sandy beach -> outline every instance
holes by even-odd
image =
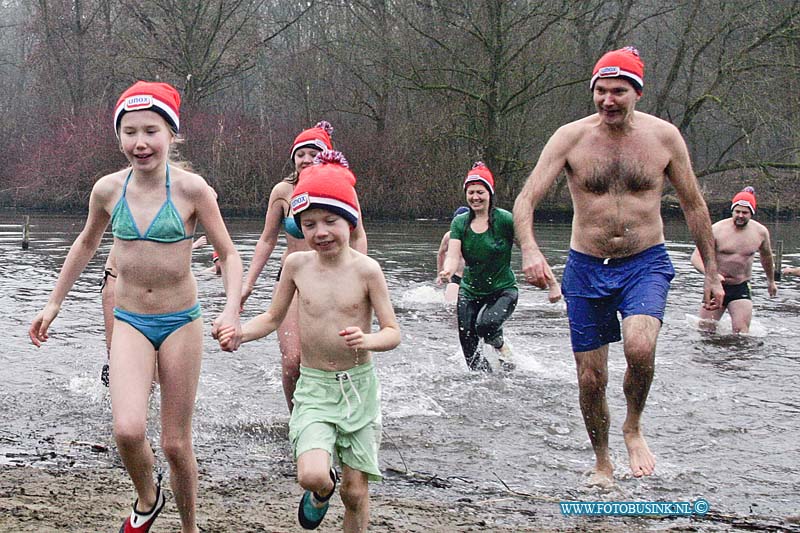
[[[493,496],[478,493],[459,497],[449,489],[439,487],[448,504],[431,499],[388,496],[371,488],[371,532],[438,533],[461,532],[583,532],[598,531],[616,533],[646,531],[800,531],[797,519],[777,520],[737,517],[713,512],[700,519],[657,517],[571,517],[567,519],[559,515],[557,503],[548,498],[510,492]],[[116,532],[130,507],[133,496],[131,484],[122,468],[43,469],[26,466],[5,466],[0,469],[0,532],[17,533],[48,532]],[[305,531],[296,522],[296,506],[302,493],[287,465],[285,469],[256,477],[237,477],[215,481],[201,474],[198,504],[198,523],[203,533],[241,533],[256,532],[285,533]],[[180,531],[178,515],[170,488],[166,488],[167,505],[152,529],[152,533]],[[341,531],[343,507],[337,494],[324,523],[316,530],[322,532]]]
[[[62,470],[11,466],[0,469],[0,531],[20,533],[35,532],[81,532],[116,531],[130,507],[133,495],[130,482],[122,468],[102,468]],[[302,531],[296,520],[296,507],[302,492],[289,471],[259,477],[212,480],[201,476],[198,504],[198,523],[203,532],[287,532]],[[495,501],[463,502],[459,505],[447,505],[415,500],[388,498],[373,492],[370,531],[424,532],[495,531],[556,531],[530,514],[530,526],[502,525],[514,514],[517,522],[527,512],[523,509],[507,508],[508,499],[500,498]],[[167,488],[167,505],[153,527],[154,532],[179,531],[179,519],[171,491]],[[343,507],[337,495],[325,520],[318,531],[325,532],[340,531]]]

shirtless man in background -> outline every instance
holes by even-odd
[[[514,205],[515,230],[522,252],[522,265],[527,281],[543,289],[553,274],[535,239],[533,230],[534,210],[563,169],[566,173],[574,211],[569,255],[561,285],[569,316],[572,346],[577,368],[580,406],[597,461],[590,483],[602,485],[613,484],[613,469],[608,446],[610,416],[606,399],[608,343],[622,340],[627,364],[623,387],[628,407],[623,432],[633,475],[637,477],[653,474],[656,461],[643,436],[640,420],[653,377],[656,340],[661,327],[669,284],[674,272],[664,244],[663,224],[660,213],[662,190],[667,179],[674,188],[705,266],[704,302],[709,310],[718,309],[724,295],[717,272],[710,218],[691,165],[688,149],[678,129],[668,122],[634,109],[642,94],[644,66],[635,48],[628,47],[605,54],[596,64],[590,84],[597,113],[560,127],[548,141]],[[622,315],[622,337],[616,312]]]
[[[748,333],[752,316],[752,304],[750,282],[755,253],[759,252],[760,261],[768,281],[768,292],[770,297],[777,295],[777,287],[774,277],[774,267],[769,232],[765,226],[752,219],[756,209],[755,191],[749,186],[733,197],[731,208],[732,216],[715,223],[712,228],[716,244],[716,258],[718,271],[725,295],[721,307],[713,311],[700,307],[699,316],[703,320],[702,327],[713,332],[716,328],[716,323],[727,309],[731,317],[731,325],[733,333]],[[696,248],[691,258],[692,265],[700,272],[704,273],[704,264]]]

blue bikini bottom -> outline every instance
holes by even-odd
[[[144,314],[129,312],[116,307],[114,309],[115,318],[130,325],[140,332],[150,341],[154,348],[158,350],[160,346],[168,336],[181,327],[202,316],[202,312],[198,302],[192,307],[182,311],[160,314]]]

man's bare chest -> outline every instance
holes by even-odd
[[[610,194],[619,195],[644,193],[652,191],[660,191],[663,187],[669,158],[658,150],[648,150],[647,143],[626,145],[618,143],[600,142],[585,142],[575,147],[568,159],[568,174],[572,187],[597,195]]]
[[[719,255],[728,256],[752,257],[759,250],[761,242],[759,236],[755,233],[750,233],[746,235],[739,235],[731,233],[729,234],[723,234],[716,237],[717,247],[717,252]]]

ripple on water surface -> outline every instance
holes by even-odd
[[[800,432],[797,368],[800,339],[800,290],[796,281],[781,281],[778,298],[767,299],[761,265],[754,265],[754,327],[750,337],[730,335],[724,318],[716,334],[701,333],[685,316],[697,314],[703,279],[687,264],[692,245],[680,239],[666,243],[678,272],[671,289],[657,350],[655,375],[642,425],[658,462],[655,477],[643,480],[630,479],[621,428],[626,405],[622,385],[626,364],[620,343],[611,346],[608,358],[609,375],[610,445],[616,469],[617,492],[603,493],[582,486],[594,461],[578,404],[577,382],[564,304],[548,304],[545,292],[520,284],[520,304],[504,328],[517,365],[515,372],[481,375],[468,372],[459,348],[454,305],[444,302],[443,289],[434,285],[436,249],[447,224],[384,225],[370,224],[370,253],[383,265],[404,338],[399,349],[374,356],[383,387],[384,436],[380,464],[390,476],[373,490],[395,495],[484,502],[509,497],[508,489],[536,496],[509,500],[508,523],[525,525],[525,512],[532,511],[570,529],[618,522],[564,519],[558,511],[558,500],[683,501],[706,497],[714,511],[758,527],[758,516],[773,515],[781,528],[781,519],[800,508],[800,471],[795,460]],[[0,365],[5,388],[0,392],[0,408],[9,415],[0,436],[0,462],[20,464],[120,464],[111,437],[108,397],[97,378],[105,355],[99,293],[96,289],[111,239],[106,239],[64,305],[47,344],[37,351],[26,338],[30,318],[44,305],[71,242],[83,224],[81,219],[36,219],[36,239],[27,253],[0,235],[5,259],[0,294],[6,332]],[[195,419],[195,441],[201,469],[214,475],[257,475],[269,468],[292,469],[286,434],[288,412],[280,383],[280,355],[274,335],[231,354],[222,353],[207,337]],[[719,517],[699,523],[674,519],[619,522],[621,530],[685,529],[730,530],[733,524]],[[569,240],[568,227],[543,225],[536,233],[557,273],[562,272]],[[271,259],[243,315],[247,318],[268,307],[277,262]],[[207,322],[223,307],[222,284],[218,278],[200,278],[198,288]],[[236,221],[233,237],[246,261],[250,259],[264,220]],[[149,434],[157,444],[157,410],[152,407]],[[667,225],[666,235],[685,235],[684,229]],[[512,265],[519,270],[519,254],[515,248]],[[107,452],[93,451],[92,444],[107,446]],[[196,261],[204,266],[208,257],[199,254]]]

